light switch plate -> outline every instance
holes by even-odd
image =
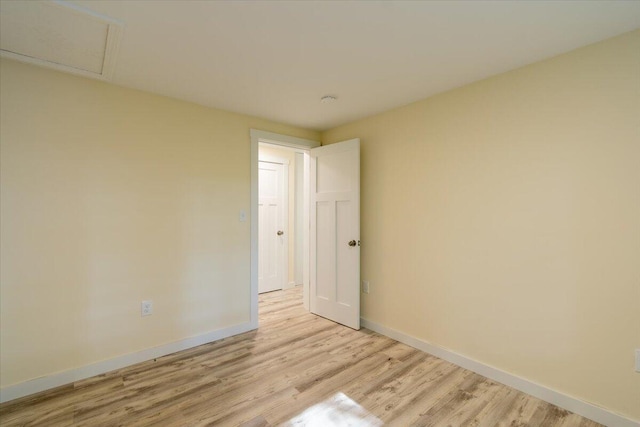
[[[370,292],[370,285],[369,281],[362,281],[362,292],[366,294],[369,294]]]
[[[149,300],[147,300],[141,302],[141,316],[148,316],[152,314],[153,312],[153,302]]]

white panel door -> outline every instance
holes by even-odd
[[[355,329],[360,329],[360,176],[360,142],[359,138],[310,150],[310,311],[321,316]]]
[[[258,292],[260,293],[283,289],[285,279],[283,270],[285,250],[284,221],[284,173],[282,164],[260,161],[259,166],[259,177],[258,224],[259,236],[258,285]]]

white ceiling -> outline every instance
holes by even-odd
[[[431,1],[425,2],[371,1],[110,1],[80,0],[72,3],[122,21],[124,28],[113,77],[113,83],[227,110],[248,114],[316,130],[323,130],[418,100],[469,83],[629,31],[640,27],[640,1]],[[320,103],[320,98],[327,94],[338,96],[338,101],[328,104]]]

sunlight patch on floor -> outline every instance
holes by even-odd
[[[343,393],[339,392],[326,400],[315,405],[307,409],[287,422],[286,425],[291,426],[323,427],[336,426],[350,426],[373,427],[382,426],[383,422],[369,412],[364,408]]]

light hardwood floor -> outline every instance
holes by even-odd
[[[64,386],[54,390],[0,405],[0,426],[32,425],[45,426],[199,426],[203,425],[242,426],[300,425],[328,427],[333,425],[370,426],[388,425],[401,426],[599,426],[596,423],[368,330],[355,331],[308,313],[302,308],[300,288],[260,295],[260,329]]]

